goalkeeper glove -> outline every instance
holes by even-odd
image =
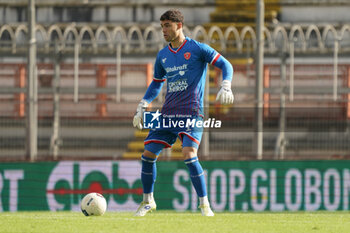
[[[145,109],[146,109],[149,104],[146,100],[142,99],[138,105],[137,108],[136,112],[133,119],[133,126],[138,128],[138,129],[142,130],[143,126],[143,113]]]
[[[223,80],[222,85],[221,83],[221,88],[218,93],[216,99],[217,102],[219,100],[221,104],[233,104],[234,98],[234,96],[231,89],[231,82],[227,80]]]

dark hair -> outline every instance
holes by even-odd
[[[183,15],[179,10],[175,9],[171,9],[167,11],[162,15],[161,14],[160,21],[169,20],[173,22],[181,22],[183,25],[184,21],[184,17]]]

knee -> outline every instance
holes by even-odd
[[[183,147],[182,152],[183,152],[184,160],[190,159],[197,156],[197,149],[193,147]]]
[[[144,150],[143,154],[144,156],[152,159],[156,159],[157,157],[157,155],[152,152],[148,151],[149,150]]]

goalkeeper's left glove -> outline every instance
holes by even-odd
[[[217,102],[219,100],[221,104],[233,104],[234,98],[234,96],[231,89],[231,82],[227,80],[223,80],[222,85],[221,83],[221,88],[218,93],[216,99]]]
[[[142,99],[138,105],[137,108],[136,112],[133,119],[133,126],[139,128],[137,129],[142,130],[143,126],[143,113],[145,109],[146,109],[149,104],[146,100]]]

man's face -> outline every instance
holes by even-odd
[[[179,38],[178,37],[180,33],[182,24],[177,22],[173,22],[169,20],[163,20],[165,21],[161,21],[161,25],[164,38],[167,42],[171,42],[177,38]]]

